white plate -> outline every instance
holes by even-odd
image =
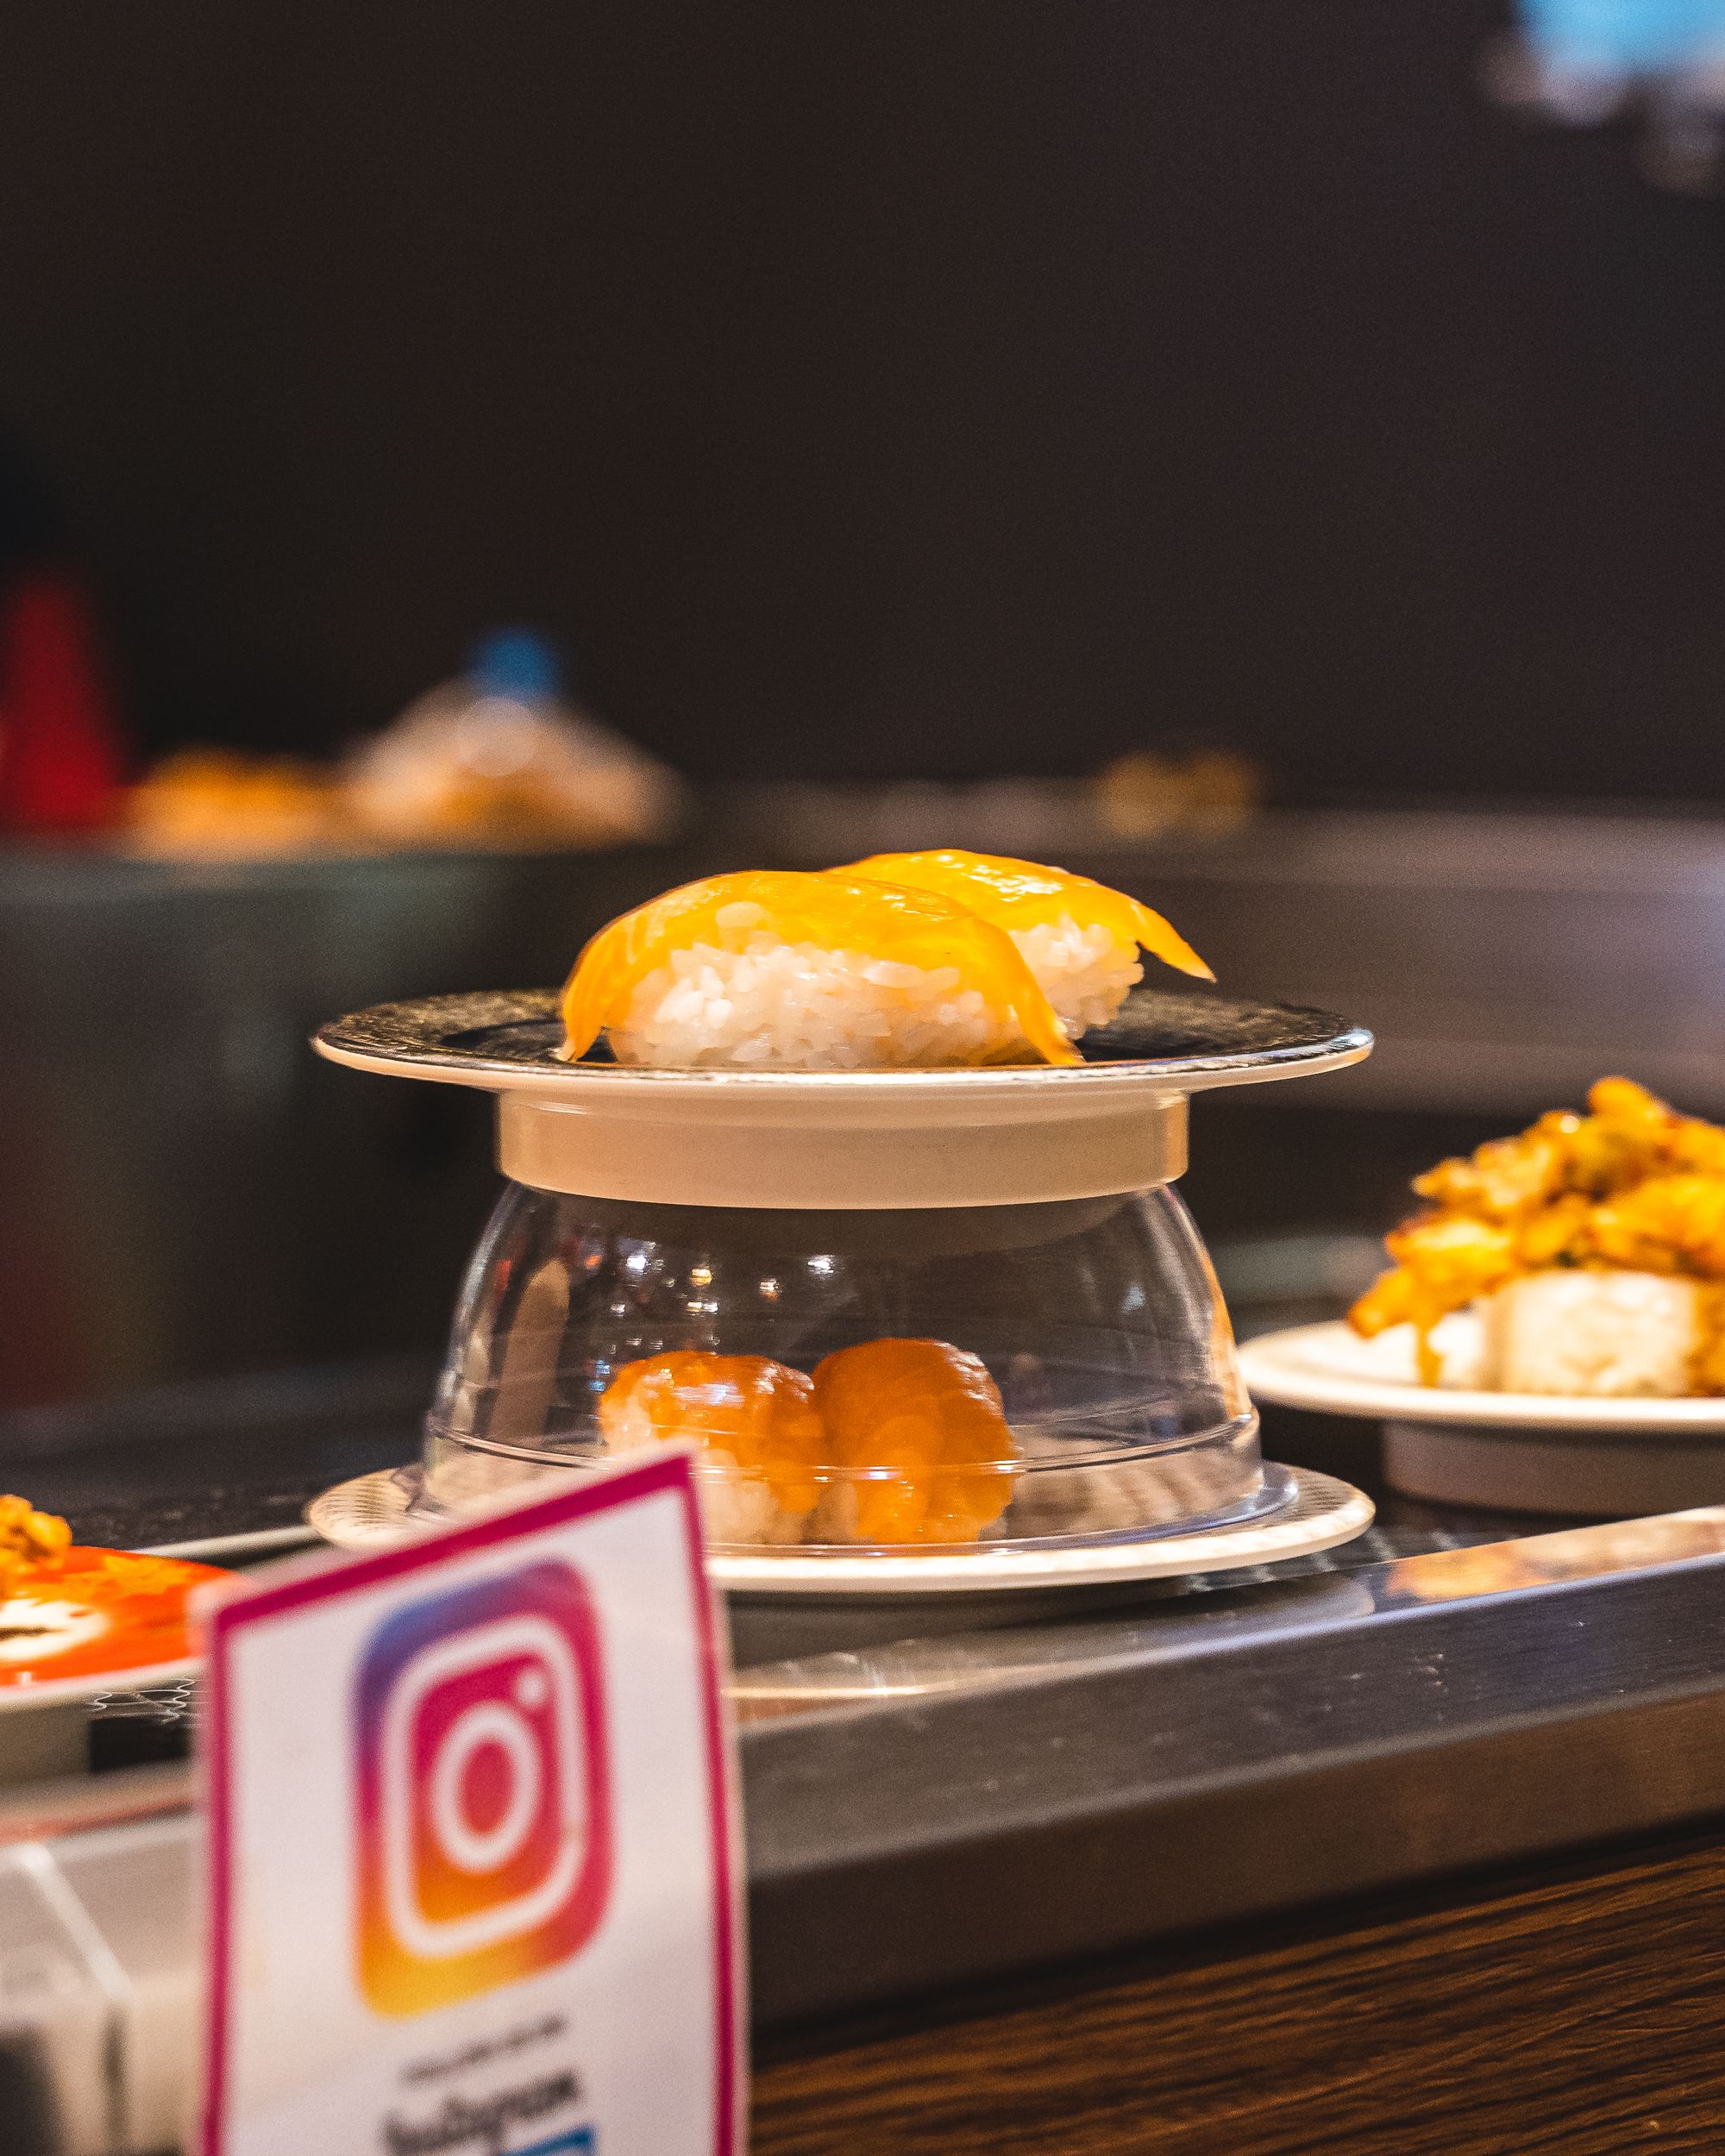
[[[1371,1033],[1327,1012],[1304,1007],[1239,1001],[1206,989],[1141,987],[1132,992],[1113,1021],[1085,1035],[1079,1065],[807,1071],[720,1067],[662,1069],[619,1066],[593,1051],[575,1062],[561,1061],[558,991],[479,992],[377,1006],[323,1025],[311,1044],[328,1060],[373,1074],[417,1077],[498,1093],[516,1092],[588,1111],[649,1114],[654,1102],[674,1103],[681,1113],[789,1113],[799,1105],[824,1101],[835,1117],[856,1120],[874,1103],[915,1104],[919,1112],[938,1117],[957,1100],[1032,1102],[1067,1097],[1134,1094],[1148,1086],[1170,1096],[1338,1069],[1362,1060],[1373,1046]]]
[[[1725,1397],[1651,1398],[1589,1398],[1431,1387],[1418,1382],[1411,1341],[1401,1328],[1376,1340],[1364,1340],[1343,1322],[1333,1322],[1283,1330],[1242,1343],[1239,1357],[1250,1390],[1259,1401],[1321,1412],[1421,1424],[1537,1431],[1550,1442],[1565,1432],[1670,1441],[1704,1440],[1725,1435]]]
[[[36,1678],[27,1683],[0,1683],[0,1714],[85,1702],[108,1693],[128,1693],[196,1677],[201,1668],[201,1657],[187,1656],[158,1664],[85,1673],[65,1678]],[[304,1527],[293,1526],[149,1546],[138,1554],[185,1558],[217,1566],[249,1557],[261,1557],[304,1547],[313,1539]]]
[[[97,1698],[196,1677],[200,1665],[197,1658],[186,1658],[141,1667],[0,1686],[0,1789],[81,1775],[88,1770],[89,1708]]]
[[[1320,1011],[1236,1001],[1195,989],[1138,988],[1113,1023],[1086,1036],[1077,1066],[823,1071],[628,1069],[589,1056],[572,1064],[559,1059],[562,1031],[555,991],[467,994],[377,1006],[323,1027],[313,1044],[328,1059],[367,1072],[475,1087],[498,1095],[498,1161],[505,1176],[538,1188],[644,1203],[752,1207],[890,1209],[1027,1203],[1125,1193],[1168,1182],[1185,1168],[1187,1097],[1218,1087],[1267,1082],[1340,1069],[1370,1052],[1371,1035]]]
[[[1038,1586],[1075,1587],[1254,1567],[1327,1550],[1355,1539],[1371,1525],[1375,1509],[1370,1498],[1345,1482],[1309,1470],[1265,1463],[1265,1476],[1286,1483],[1290,1501],[1269,1517],[1191,1533],[1120,1539],[1066,1548],[982,1545],[963,1552],[850,1557],[827,1554],[710,1555],[709,1576],[728,1591],[745,1595],[850,1596],[1007,1591]],[[314,1501],[306,1514],[312,1526],[338,1547],[381,1547],[436,1526],[411,1518],[411,1477],[385,1471],[337,1486]]]
[[[79,1674],[71,1677],[0,1684],[0,1714],[85,1702],[106,1694],[131,1692],[196,1677],[201,1665],[199,1658],[187,1657],[160,1664]]]

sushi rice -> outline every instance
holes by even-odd
[[[580,1057],[603,1031],[620,1063],[656,1068],[732,1067],[825,1071],[1078,1062],[1060,1018],[1008,932],[940,894],[843,874],[751,871],[681,887],[609,924],[586,946],[564,992],[565,1055]],[[1082,965],[1094,968],[1098,955],[1077,952]]]
[[[1678,1398],[1691,1394],[1693,1363],[1705,1338],[1702,1283],[1685,1277],[1617,1269],[1554,1269],[1522,1275],[1475,1304],[1442,1317],[1429,1333],[1430,1382],[1445,1389],[1485,1390],[1577,1397]],[[1419,1343],[1414,1326],[1404,1322],[1376,1335],[1365,1344],[1368,1363],[1390,1381],[1418,1381]]]
[[[1578,1396],[1681,1397],[1691,1391],[1691,1365],[1702,1340],[1701,1285],[1694,1279],[1619,1269],[1552,1269],[1524,1276],[1501,1289],[1485,1301],[1485,1357],[1493,1386],[1507,1391]]]
[[[1012,857],[944,849],[873,856],[840,873],[926,890],[968,907],[1007,934],[1050,1001],[1070,1040],[1112,1020],[1144,975],[1139,949],[1190,976],[1214,978],[1203,960],[1165,919],[1142,901],[1081,874]]]
[[[608,1452],[623,1457],[651,1451],[662,1444],[686,1442],[696,1447],[695,1487],[707,1534],[718,1544],[771,1545],[798,1542],[819,1494],[815,1470],[823,1444],[809,1376],[765,1357],[721,1355],[697,1350],[671,1351],[628,1363],[618,1370],[596,1405],[599,1436]]]
[[[977,989],[963,989],[956,968],[927,968],[805,943],[786,943],[761,932],[736,952],[703,943],[670,954],[668,965],[655,968],[633,991],[623,1022],[610,1030],[613,1052],[623,1063],[662,1067],[744,1066],[831,1069],[971,1063],[1010,1054],[1019,1038],[1009,1016],[991,1009]]]
[[[745,1546],[775,1546],[800,1542],[808,1510],[785,1506],[762,1470],[746,1469],[732,1450],[695,1432],[656,1422],[652,1408],[645,1401],[631,1401],[605,1421],[601,1434],[607,1452],[621,1459],[638,1456],[667,1443],[693,1442],[700,1447],[694,1466],[696,1493],[706,1534],[714,1544]]]
[[[1105,924],[1082,927],[1069,912],[1054,923],[1008,931],[1071,1038],[1078,1038],[1088,1029],[1107,1025],[1117,1015],[1131,989],[1145,978],[1135,943],[1124,943]]]

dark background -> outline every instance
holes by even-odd
[[[1601,818],[1600,800],[1725,800],[1725,208],[1649,185],[1628,124],[1566,132],[1495,109],[1478,82],[1509,0],[831,0],[812,5],[318,0],[291,9],[154,0],[147,7],[11,6],[0,23],[0,561],[34,530],[3,471],[9,431],[56,494],[104,603],[141,757],[193,738],[322,753],[388,719],[499,620],[539,620],[576,648],[596,706],[698,778],[1074,775],[1130,747],[1233,744],[1261,760],[1286,811],[1231,838],[1147,842],[1095,857],[957,822],[950,840],[1062,858],[1166,906],[1236,993],[1321,1004],[1377,1028],[1383,1050],[1363,1072],[1201,1104],[1187,1190],[1242,1319],[1314,1314],[1358,1285],[1415,1169],[1626,1069],[1703,1110],[1724,1101],[1725,820]],[[317,1064],[304,1037],[335,1012],[403,994],[555,981],[601,920],[673,882],[746,862],[842,860],[905,838],[800,833],[787,797],[707,790],[674,844],[624,854],[137,862],[101,847],[0,846],[0,1411],[194,1377],[403,1351],[429,1363],[495,1185],[483,1101]],[[1519,799],[1514,814],[1439,812],[1464,794]],[[1390,814],[1307,812],[1345,795],[1398,805]]]
[[[860,5],[303,3],[289,9],[158,1],[139,8],[12,7],[0,37],[0,411],[59,486],[105,596],[146,749],[191,736],[319,750],[388,717],[499,617],[538,617],[578,644],[590,693],[615,720],[697,774],[1069,772],[1139,743],[1230,741],[1264,757],[1284,799],[1423,790],[1716,798],[1725,790],[1725,254],[1719,205],[1662,195],[1638,177],[1623,131],[1532,129],[1486,104],[1476,70],[1505,12],[1485,0],[871,1]]]

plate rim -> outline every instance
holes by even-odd
[[[198,1677],[204,1667],[204,1655],[195,1652],[160,1663],[28,1683],[0,1682],[0,1713],[81,1704],[110,1691],[132,1691]],[[141,1545],[135,1554],[187,1558],[215,1564],[223,1557],[288,1555],[318,1545],[315,1532],[304,1523],[193,1539],[176,1543]]]
[[[475,992],[378,1004],[325,1023],[311,1036],[314,1050],[331,1062],[375,1074],[430,1079],[494,1092],[530,1092],[565,1100],[582,1094],[593,1102],[743,1096],[763,1101],[785,1096],[835,1100],[1024,1098],[1027,1091],[1044,1094],[1051,1084],[1090,1094],[1129,1087],[1158,1088],[1171,1094],[1234,1082],[1326,1072],[1362,1062],[1376,1044],[1371,1031],[1318,1007],[1224,998],[1237,1008],[1314,1017],[1330,1029],[1317,1041],[1258,1050],[1154,1058],[1101,1057],[1075,1065],[837,1071],[750,1070],[733,1068],[650,1069],[599,1063],[525,1063],[455,1049],[434,1040],[424,1045],[388,1044],[389,1030],[429,1025],[435,1014],[467,1014],[461,1031],[554,1017],[560,1000],[556,989]]]
[[[753,1557],[708,1555],[706,1570],[713,1585],[733,1594],[778,1599],[905,1599],[926,1595],[988,1594],[1131,1582],[1259,1566],[1338,1547],[1365,1532],[1376,1518],[1376,1503],[1355,1486],[1314,1470],[1265,1461],[1291,1482],[1295,1515],[1282,1513],[1182,1535],[1156,1534],[1066,1550],[1000,1550],[959,1555]],[[398,1482],[399,1470],[383,1470],[334,1486],[308,1505],[306,1517],[317,1526],[318,1508],[342,1491]],[[1326,1508],[1314,1515],[1302,1511],[1305,1500],[1323,1499]]]
[[[166,1662],[31,1683],[0,1682],[0,1714],[84,1703],[105,1693],[135,1691],[196,1677],[203,1667],[203,1657],[192,1654]]]
[[[1238,1355],[1252,1397],[1270,1404],[1364,1419],[1534,1432],[1547,1441],[1567,1433],[1580,1438],[1603,1433],[1670,1440],[1687,1435],[1697,1441],[1725,1434],[1725,1396],[1692,1395],[1677,1399],[1569,1396],[1432,1387],[1367,1373],[1356,1376],[1314,1367],[1299,1360],[1300,1349],[1322,1341],[1358,1341],[1343,1319],[1276,1330],[1241,1341]]]

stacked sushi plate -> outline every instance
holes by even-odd
[[[1326,1013],[1227,1000],[1208,987],[1143,985],[1144,959],[1208,981],[1201,959],[1141,901],[1036,864],[944,852],[882,856],[821,874],[756,871],[682,887],[609,924],[582,951],[563,991],[436,999],[363,1012],[323,1029],[319,1052],[354,1068],[493,1092],[506,1189],[467,1278],[420,1463],[328,1495],[312,1521],[339,1542],[388,1539],[498,1501],[524,1484],[676,1443],[693,1451],[715,1578],[739,1592],[887,1594],[1081,1583],[1264,1563],[1333,1545],[1370,1524],[1370,1501],[1333,1479],[1265,1463],[1213,1269],[1172,1186],[1185,1163],[1188,1099],[1197,1090],[1316,1074],[1359,1060],[1371,1037]]]

